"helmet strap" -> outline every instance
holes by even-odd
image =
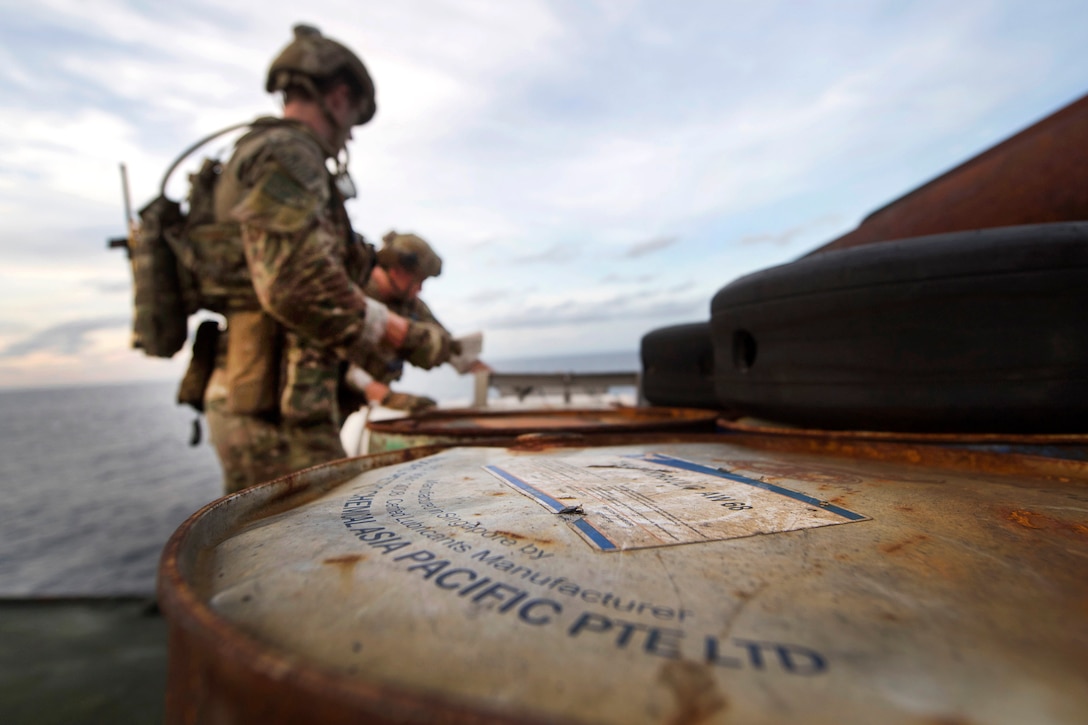
[[[321,93],[314,82],[309,76],[299,73],[293,73],[289,81],[292,85],[297,85],[305,89],[315,101],[331,126],[337,132],[338,146],[334,147],[316,134],[312,134],[319,142],[329,157],[335,159],[336,169],[333,173],[335,186],[344,199],[351,199],[357,197],[357,191],[348,171],[348,166],[350,159],[349,153],[346,143],[347,129],[342,128],[326,102],[325,95]]]
[[[290,83],[304,88],[314,100],[330,125],[336,133],[336,141],[334,151],[330,156],[338,157],[341,150],[346,151],[346,141],[350,127],[344,128],[333,114],[326,101],[325,94],[320,91],[310,76],[300,73],[291,73]],[[342,168],[338,158],[338,169]]]

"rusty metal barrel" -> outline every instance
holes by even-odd
[[[508,723],[1082,723],[1088,716],[1088,462],[925,444],[738,431],[732,434],[599,436],[581,444],[417,448],[334,462],[218,500],[190,518],[169,541],[160,569],[160,603],[170,626],[168,723]]]
[[[593,408],[565,408],[491,411],[472,409],[437,410],[410,417],[368,422],[369,452],[374,453],[424,445],[468,445],[482,440],[515,438],[526,435],[542,436],[548,438],[611,435],[624,433],[713,431],[718,413],[712,411],[679,407],[640,407],[618,406]]]

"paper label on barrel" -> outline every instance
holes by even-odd
[[[790,489],[737,473],[658,453],[649,453],[633,456],[611,456],[573,464],[558,458],[535,459],[515,458],[483,469],[564,519],[589,544],[599,551],[616,551],[731,539],[867,520],[866,516]]]

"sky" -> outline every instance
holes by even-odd
[[[390,229],[423,235],[444,258],[443,275],[427,282],[422,295],[453,333],[485,332],[485,359],[636,350],[643,335],[657,328],[709,319],[712,295],[738,276],[789,261],[855,227],[867,213],[1088,93],[1088,4],[1077,0],[717,0],[433,0],[224,3],[201,0],[0,0],[0,388],[180,377],[187,355],[158,361],[130,348],[131,280],[124,253],[105,246],[126,229],[118,164],[126,163],[134,208],[155,197],[163,172],[179,151],[205,133],[281,109],[278,99],[264,92],[264,73],[299,21],[314,24],[361,55],[376,83],[378,113],[350,145],[352,173],[360,195],[347,206],[356,230],[375,242]],[[230,154],[230,136],[205,147],[204,154]],[[175,198],[186,193],[181,172],[168,189]]]

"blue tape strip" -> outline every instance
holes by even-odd
[[[577,519],[570,522],[573,526],[582,532],[602,550],[607,551],[616,550],[617,546],[606,537],[606,536],[584,519]]]
[[[556,513],[561,513],[569,508],[569,507],[522,480],[494,465],[486,465],[484,469],[498,476],[512,485],[525,492],[542,502]],[[609,551],[619,548],[584,518],[567,521],[583,533],[602,550]]]
[[[749,485],[797,500],[836,514],[852,521],[862,520],[868,517],[837,506],[827,504],[819,499],[769,483],[753,479],[723,470],[660,454],[647,454],[643,459],[649,462],[657,463],[685,470],[701,473],[731,480]]]
[[[550,496],[502,469],[493,465],[486,465],[484,469],[500,477],[507,482],[537,499],[553,510],[554,513],[560,513],[567,509],[568,505],[563,504]]]

